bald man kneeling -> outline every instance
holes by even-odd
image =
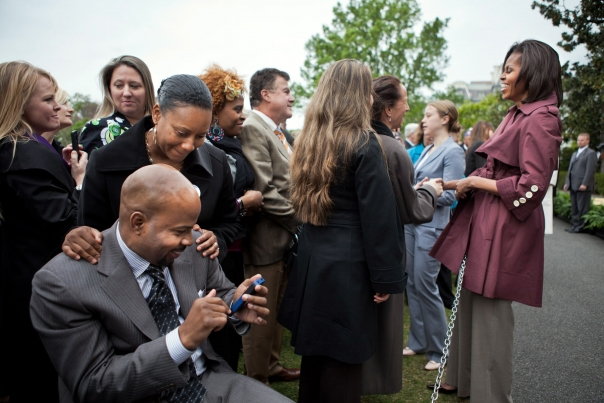
[[[250,323],[265,325],[267,288],[257,285],[255,296],[245,295],[246,306],[233,315],[229,308],[259,276],[248,279],[236,288],[224,275],[217,260],[211,260],[196,252],[193,240],[200,236],[193,229],[202,206],[196,189],[181,173],[170,167],[157,164],[138,169],[125,181],[122,188],[119,220],[104,233],[103,253],[97,266],[83,260],[74,261],[62,253],[54,258],[35,275],[30,311],[33,323],[59,375],[60,402],[132,401],[151,402],[287,402],[291,401],[259,382],[231,371],[229,367],[213,350],[207,338],[209,333],[231,325],[241,336],[249,331]]]

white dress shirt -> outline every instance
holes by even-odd
[[[273,120],[263,113],[257,110],[252,110],[253,113],[255,113],[262,118],[262,120],[266,122],[273,131],[277,130],[279,127],[280,126],[273,121]]]
[[[583,147],[578,149],[577,151],[576,158],[580,157],[578,156],[589,146],[585,146]]]
[[[167,333],[165,338],[168,351],[175,364],[179,365],[186,361],[189,357],[193,360],[197,375],[201,375],[206,369],[205,362],[205,358],[200,347],[193,351],[186,349],[179,338],[178,327]],[[152,277],[145,273],[150,264],[130,249],[124,242],[121,237],[118,224],[116,227],[116,234],[119,245],[134,274],[145,300],[149,296],[153,283]],[[180,306],[175,285],[169,271],[168,267],[163,267],[166,282],[173,296],[175,302],[179,320],[182,325],[184,319],[180,313]]]

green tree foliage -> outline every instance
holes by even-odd
[[[423,87],[431,88],[432,84],[445,78],[443,72],[449,59],[445,54],[447,47],[443,32],[449,21],[436,18],[430,22],[424,22],[422,29],[417,29],[421,15],[421,10],[416,0],[352,0],[345,8],[340,2],[333,9],[334,17],[330,26],[323,26],[323,33],[314,35],[306,44],[307,57],[301,72],[305,84],[296,83],[292,87],[297,98],[301,100],[309,99],[314,92],[321,76],[328,66],[335,61],[343,59],[355,59],[368,63],[374,76],[389,74],[399,77],[407,88],[412,108],[419,95],[419,89]]]
[[[453,102],[459,110],[465,101],[464,97],[456,91],[453,87],[449,87],[446,91],[436,91],[429,99],[419,96],[414,96],[408,100],[410,108],[405,117],[404,125],[408,123],[419,123],[423,117],[426,106],[429,101],[436,100],[449,100]]]
[[[459,120],[464,129],[473,127],[476,122],[480,120],[484,120],[493,124],[495,128],[501,123],[507,113],[508,110],[514,103],[502,99],[501,95],[492,93],[486,96],[479,102],[465,101],[459,108]]]
[[[571,51],[584,44],[588,52],[588,62],[584,64],[575,63],[570,66],[565,64],[564,89],[566,98],[563,107],[563,121],[566,136],[574,139],[582,132],[592,133],[591,140],[592,147],[604,141],[604,32],[602,28],[604,21],[604,0],[581,0],[580,4],[574,9],[568,9],[558,0],[533,1],[531,8],[538,8],[541,14],[547,19],[551,20],[554,26],[564,25],[569,28],[571,32],[564,32],[558,45],[567,51]]]

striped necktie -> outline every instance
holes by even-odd
[[[162,267],[151,264],[145,273],[152,277],[153,283],[147,302],[161,334],[163,336],[180,325],[176,309],[176,304],[171,291],[166,282]],[[206,393],[206,388],[201,382],[196,373],[194,365],[190,357],[187,364],[189,368],[190,376],[189,382],[186,386],[170,391],[163,392],[160,397],[171,403],[200,403],[204,400]]]
[[[283,144],[285,148],[288,153],[288,155],[291,155],[292,152],[291,147],[287,141],[284,134],[281,130],[280,127],[277,127],[277,128],[274,132]]]

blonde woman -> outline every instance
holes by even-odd
[[[407,347],[403,350],[403,355],[414,355],[418,353],[425,353],[428,361],[425,367],[426,371],[439,369],[446,332],[446,321],[444,307],[436,282],[437,277],[441,267],[439,262],[428,254],[430,250],[449,221],[451,212],[450,206],[456,201],[454,191],[448,189],[439,197],[432,221],[422,224],[405,225],[406,265],[408,280],[406,289],[410,318],[410,328]],[[458,113],[453,103],[447,100],[428,103],[421,124],[425,136],[433,137],[434,142],[425,148],[414,166],[416,184],[427,178],[441,178],[445,181],[462,179],[465,166],[465,157],[463,149],[453,140],[452,133],[459,133],[461,128],[458,120]]]
[[[85,125],[81,132],[80,142],[87,154],[111,142],[138,122],[145,116],[150,114],[155,103],[154,88],[150,72],[146,64],[140,59],[133,56],[125,55],[111,60],[100,72],[100,81],[104,96],[103,100],[94,118]]]
[[[70,172],[65,168],[60,154],[41,134],[47,132],[56,132],[60,126],[61,106],[54,100],[58,85],[50,74],[25,62],[9,62],[0,64],[0,169],[0,207],[2,214],[1,284],[0,349],[2,367],[6,374],[1,380],[7,384],[12,402],[58,402],[58,382],[56,373],[30,321],[29,310],[32,278],[37,271],[60,251],[65,234],[76,225],[77,211],[76,187],[82,184],[88,156],[83,152],[78,162],[76,152],[72,153]],[[35,385],[21,387],[24,374],[30,373],[35,370]]]
[[[387,300],[390,294],[404,292],[403,235],[380,141],[371,128],[372,80],[370,69],[364,64],[354,60],[342,60],[331,65],[323,75],[307,109],[304,128],[297,139],[291,169],[291,199],[299,219],[304,223],[298,250],[298,259],[291,275],[281,311],[280,321],[292,330],[292,342],[296,354],[302,355],[299,402],[360,402],[362,364],[375,353],[377,346],[377,303]]]

